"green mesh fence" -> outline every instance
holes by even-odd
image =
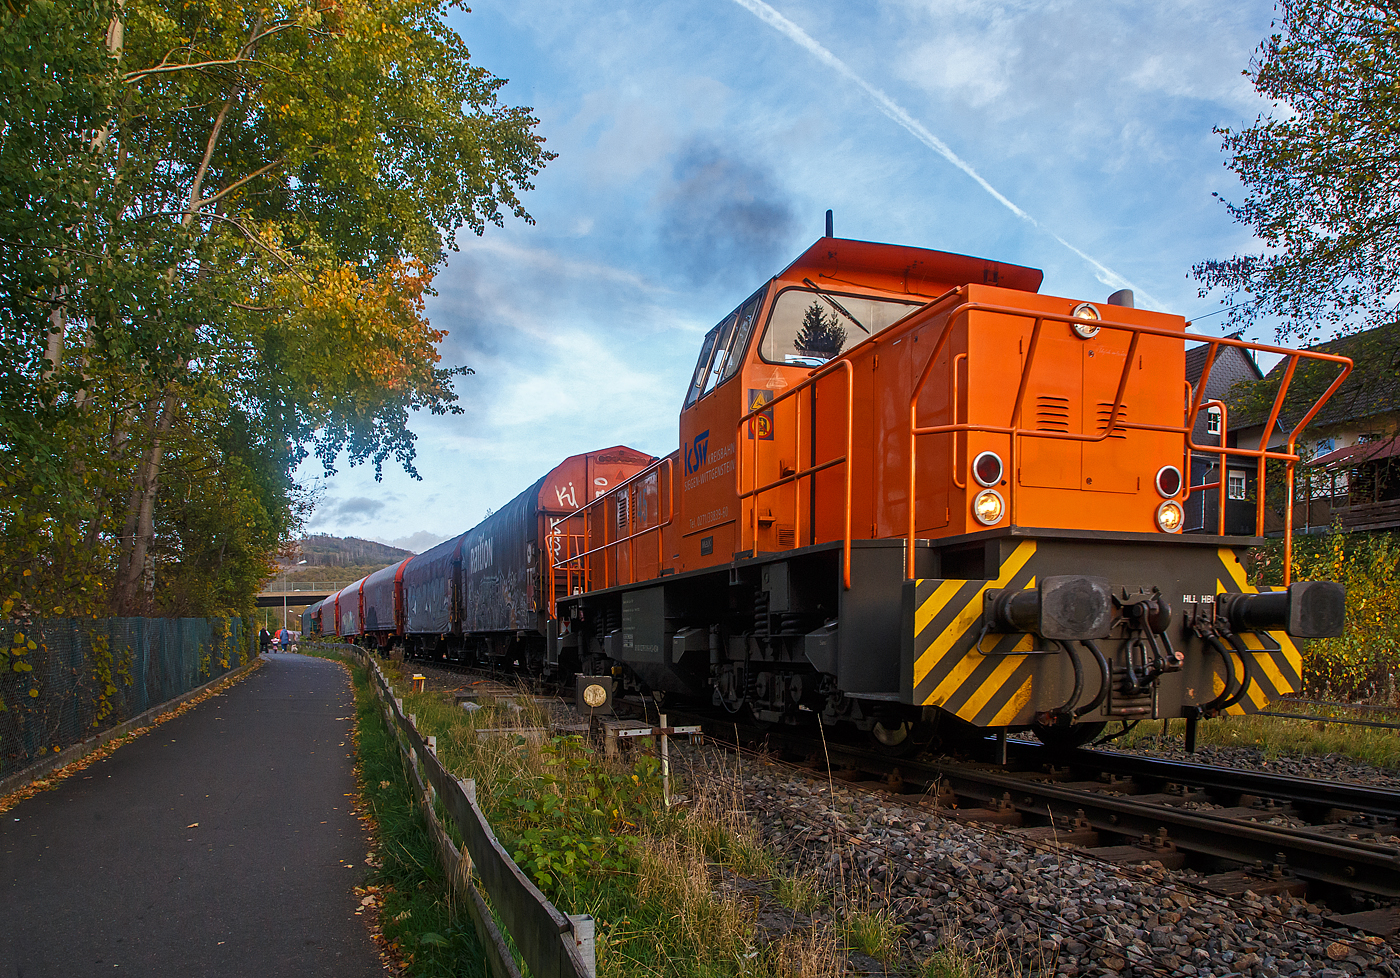
[[[0,620],[0,777],[12,774],[37,760],[90,737],[199,686],[248,661],[257,632],[239,618],[114,618],[93,620],[49,619],[26,624]]]

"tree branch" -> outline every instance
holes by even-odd
[[[286,160],[278,159],[238,180],[210,196],[202,198],[194,208],[197,210],[220,199],[250,181],[282,165]]]

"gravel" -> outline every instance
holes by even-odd
[[[1151,867],[1120,868],[1070,850],[1035,843],[993,826],[959,823],[918,804],[838,783],[830,786],[770,762],[752,758],[737,765],[731,755],[705,747],[683,752],[693,766],[691,784],[713,784],[728,779],[771,844],[787,860],[789,873],[815,879],[831,894],[833,907],[888,913],[905,924],[904,943],[909,957],[917,960],[946,945],[977,949],[1001,961],[996,970],[1069,977],[1114,974],[1154,975],[1346,978],[1353,975],[1400,977],[1400,956],[1382,939],[1327,924],[1322,907],[1287,896],[1220,897],[1191,886],[1192,874]]]

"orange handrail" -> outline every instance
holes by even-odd
[[[547,539],[550,543],[566,535],[559,532],[558,528],[573,518],[583,516],[585,533],[568,535],[577,538],[582,538],[586,549],[555,564],[552,545],[547,547],[550,564],[550,617],[557,617],[557,596],[554,592],[554,571],[562,569],[568,572],[577,571],[582,574],[586,583],[590,583],[587,573],[586,558],[635,540],[648,533],[657,533],[658,568],[663,561],[664,545],[662,530],[673,523],[675,508],[674,504],[675,484],[672,458],[668,456],[660,459],[567,515],[553,521]],[[629,503],[627,517],[629,528],[635,521],[636,508],[631,502],[630,490],[636,483],[657,472],[658,492],[659,499],[662,482],[669,482],[670,486],[666,517],[656,524],[611,541],[606,540],[606,526],[603,531],[605,541],[597,547],[590,547],[589,521],[587,511],[602,504],[606,499],[626,489],[629,493]],[[632,573],[635,580],[635,544],[628,549],[632,560]],[[604,565],[604,587],[608,586]],[[667,476],[664,480],[660,474],[664,470]]]
[[[736,453],[736,492],[740,501],[753,498],[753,526],[752,549],[755,557],[758,552],[758,498],[761,494],[805,478],[814,478],[818,472],[839,465],[845,465],[843,520],[843,584],[846,589],[850,589],[851,569],[852,475],[850,461],[853,449],[854,374],[850,359],[843,357],[816,369],[808,378],[740,417],[736,429],[736,444],[743,443],[743,428],[756,417],[775,408],[778,404],[839,370],[843,372],[846,381],[845,452],[842,456],[792,472],[771,483],[745,491],[743,483],[744,468],[742,451]],[[758,437],[753,437],[751,451],[754,483],[757,482]],[[801,424],[794,422],[794,437],[800,441]],[[800,423],[800,400],[796,406]],[[809,518],[815,520],[816,515],[814,511]]]
[[[1102,330],[1127,331],[1131,337],[1108,422],[1098,435],[1040,431],[1023,428],[1020,421],[1042,325],[1048,321],[1073,325],[1087,322],[1072,315],[1029,311],[1015,307],[979,302],[964,302],[949,311],[938,338],[911,393],[909,409],[909,509],[906,539],[906,574],[912,580],[914,573],[916,518],[917,439],[920,435],[974,431],[1011,436],[1012,473],[1018,439],[1029,437],[1097,443],[1105,440],[1115,431],[1130,429],[1183,434],[1189,450],[1219,454],[1223,473],[1227,454],[1258,458],[1259,480],[1258,529],[1263,530],[1263,479],[1266,459],[1286,461],[1290,496],[1285,517],[1285,563],[1291,562],[1292,482],[1298,457],[1294,449],[1297,437],[1350,373],[1353,361],[1345,357],[1313,351],[1301,351],[1227,338],[1206,337],[1166,328],[1101,319],[1092,322]],[[958,319],[975,311],[1034,319],[1031,339],[1008,426],[964,423],[921,427],[917,424],[917,402]],[[1219,346],[1230,346],[1288,356],[1290,361],[1257,449],[1227,448],[1223,441],[1220,446],[1197,446],[1191,435],[1211,369]],[[1131,364],[1141,335],[1166,337],[1177,341],[1199,340],[1210,345],[1197,392],[1183,426],[1119,421]],[[1298,361],[1303,358],[1334,363],[1342,367],[1336,378],[1289,435],[1286,452],[1268,450],[1267,443],[1281,410]],[[950,296],[944,296],[899,323],[902,332],[927,320]],[[1014,525],[1017,492],[1012,492],[1010,519]],[[1286,566],[1285,583],[1291,574]]]

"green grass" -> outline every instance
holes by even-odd
[[[988,969],[978,957],[956,949],[940,949],[925,961],[921,970],[922,978],[988,978],[995,974],[994,970]]]
[[[892,914],[886,909],[860,910],[849,913],[844,922],[844,933],[849,946],[883,962],[890,962],[897,953],[898,941],[904,930],[903,926],[895,921]]]
[[[507,851],[562,912],[591,914],[597,926],[598,973],[614,978],[712,978],[743,975],[758,978],[833,978],[844,973],[847,952],[856,949],[886,962],[898,959],[903,929],[884,907],[834,911],[832,897],[808,876],[793,874],[760,836],[735,779],[716,777],[691,785],[673,768],[672,792],[690,796],[689,804],[668,810],[662,803],[658,764],[641,743],[627,759],[605,759],[580,738],[550,736],[548,715],[524,692],[480,700],[481,709],[466,711],[435,693],[406,694],[403,705],[424,735],[435,735],[440,759],[458,778],[475,778],[478,802]],[[816,921],[760,947],[756,933],[757,899],[732,895],[719,886],[721,870],[770,884],[778,901],[795,910],[816,915]],[[992,978],[1011,973],[988,954],[941,951],[933,961],[965,970],[928,972],[941,978]],[[380,665],[399,691],[406,689],[402,671],[391,662]],[[847,894],[846,907],[863,906]]]
[[[405,974],[427,978],[487,975],[484,957],[466,913],[456,911],[425,823],[413,799],[397,746],[387,727],[362,668],[353,668],[359,757],[362,781],[362,799],[377,820],[378,859],[366,886],[379,888],[373,895],[382,901],[381,924],[384,936],[405,962]]]
[[[596,920],[599,973],[618,976],[706,976],[761,974],[765,971],[754,952],[753,908],[714,889],[710,869],[718,863],[742,875],[771,867],[771,857],[745,828],[748,819],[722,805],[699,800],[689,808],[667,810],[662,803],[658,763],[639,749],[629,760],[606,761],[579,738],[542,736],[535,730],[548,727],[548,717],[526,694],[482,700],[482,709],[468,712],[432,693],[406,695],[404,708],[425,735],[436,735],[440,759],[458,777],[476,779],[478,802],[505,848],[552,902],[566,913],[588,913]],[[676,779],[673,791],[693,790]],[[480,738],[478,730],[504,731]],[[394,666],[381,665],[394,681]]]
[[[810,876],[796,873],[788,875],[780,875],[774,878],[773,882],[775,897],[787,907],[801,913],[810,913],[827,902],[826,896],[815,879]]]
[[[1258,747],[1270,759],[1285,757],[1334,753],[1386,769],[1400,769],[1400,731],[1253,715],[1225,717],[1202,721],[1197,731],[1197,745]],[[1145,721],[1114,742],[1115,746],[1152,746],[1158,743],[1180,746],[1184,741],[1185,720]],[[1278,712],[1297,712],[1299,708],[1286,705],[1273,708]],[[1359,718],[1346,712],[1331,709],[1325,714]],[[1365,717],[1395,723],[1391,716]],[[1307,707],[1306,713],[1321,716],[1316,707]]]

